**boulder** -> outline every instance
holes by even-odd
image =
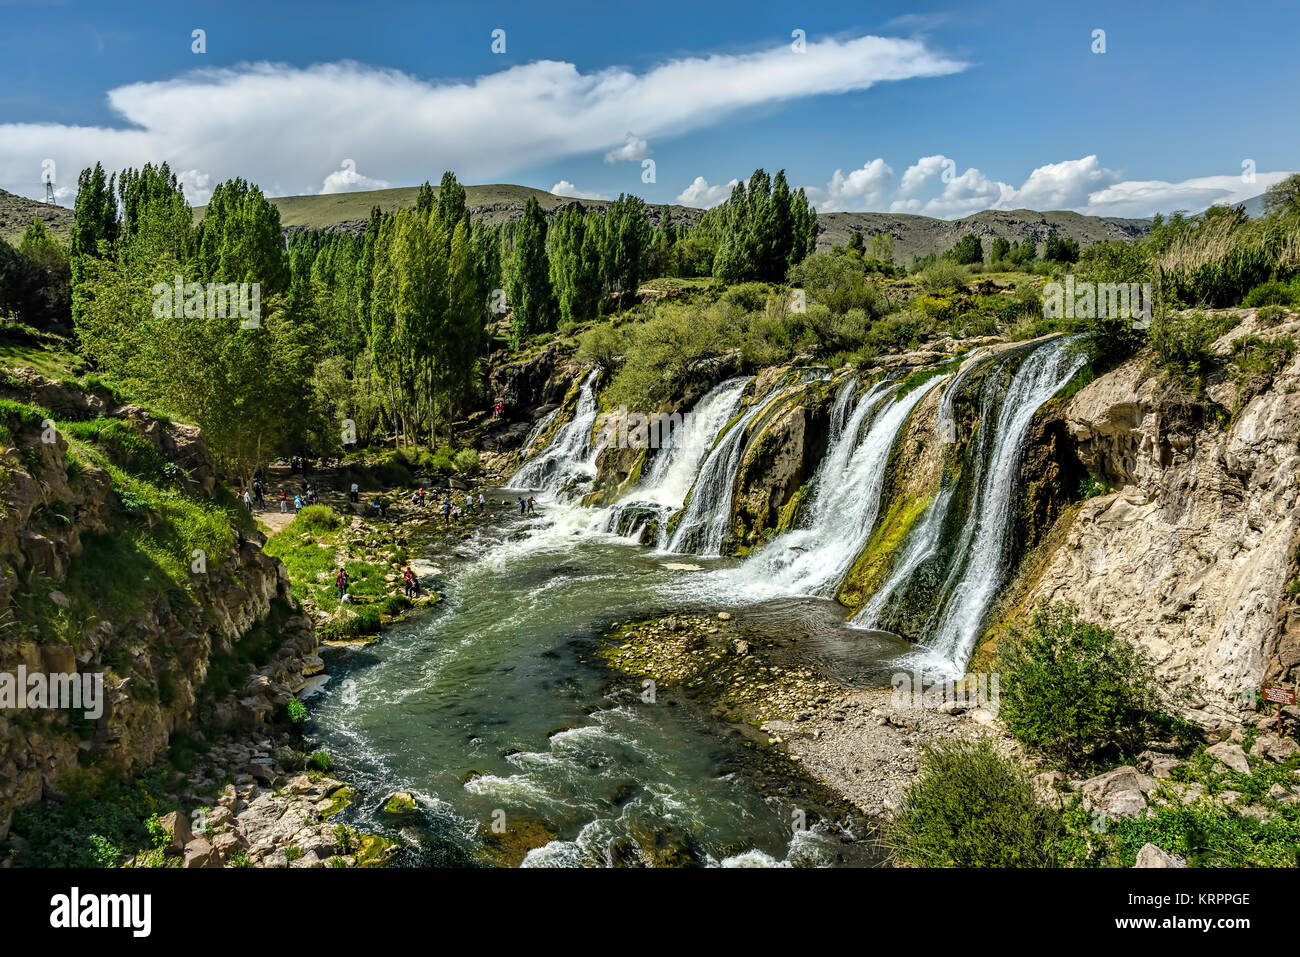
[[[178,812],[170,812],[162,817],[159,823],[168,836],[168,849],[179,852],[183,850],[193,840],[193,836],[188,818]]]
[[[1221,742],[1206,749],[1208,754],[1234,771],[1245,774],[1250,774],[1250,769],[1246,754],[1239,745],[1228,742]]]
[[[211,868],[220,866],[220,860],[212,845],[205,838],[197,837],[186,844],[184,848],[184,859],[182,867],[186,869]]]
[[[1295,739],[1288,737],[1280,737],[1275,734],[1263,734],[1258,737],[1250,752],[1253,756],[1279,763],[1284,762],[1300,753],[1300,746]]]
[[[1156,779],[1142,773],[1132,766],[1122,766],[1084,781],[1080,786],[1080,791],[1091,806],[1118,817],[1136,816],[1147,807],[1146,795],[1157,787]]]
[[[1145,843],[1136,856],[1135,868],[1187,868],[1186,863],[1180,858],[1164,851],[1153,843]]]
[[[1173,756],[1165,753],[1148,750],[1138,754],[1138,766],[1143,770],[1148,772],[1153,776],[1161,779],[1169,777],[1174,768],[1178,767],[1181,762]]]

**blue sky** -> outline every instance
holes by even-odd
[[[917,5],[901,3],[429,3],[70,3],[0,0],[0,188],[40,197],[41,162],[55,160],[61,200],[68,203],[77,170],[97,158],[114,167],[167,158],[182,174],[193,202],[203,201],[215,181],[243,174],[276,195],[415,184],[453,167],[465,183],[515,182],[582,196],[634,192],[654,202],[714,203],[756,167],[781,168],[824,209],[891,209],[951,217],[989,207],[1073,208],[1103,214],[1138,215],[1246,198],[1300,166],[1300,126],[1288,105],[1300,89],[1300,6],[1275,2],[1233,8],[1190,1],[1171,6],[1135,3]],[[191,52],[194,29],[206,31],[206,53]],[[492,30],[504,29],[506,53],[492,53]],[[1093,30],[1105,30],[1105,53],[1093,53]],[[791,49],[796,28],[807,36],[803,54]],[[654,182],[642,180],[645,159],[654,162]]]

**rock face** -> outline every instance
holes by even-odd
[[[752,424],[745,449],[736,474],[733,492],[731,521],[735,544],[745,548],[760,544],[782,525],[782,511],[790,504],[801,487],[812,478],[826,450],[829,427],[829,392],[824,383],[811,383],[789,397]]]
[[[99,714],[54,707],[0,715],[0,840],[7,836],[15,809],[58,793],[59,781],[85,754],[126,773],[156,759],[166,750],[174,731],[260,727],[285,704],[315,662],[316,638],[310,622],[292,610],[287,573],[282,565],[262,552],[260,539],[235,537],[226,555],[205,555],[205,569],[184,589],[173,587],[141,592],[139,607],[98,604],[83,622],[62,589],[83,556],[86,537],[122,529],[128,523],[108,471],[90,465],[70,469],[65,438],[43,423],[9,420],[10,448],[0,450],[4,508],[0,510],[0,616],[12,625],[0,630],[0,674],[36,674],[102,677],[103,697]],[[189,492],[201,499],[212,493],[216,478],[198,429],[157,420],[135,406],[115,406],[96,393],[83,394],[30,373],[8,379],[4,391],[29,403],[38,398],[75,416],[101,414],[122,421],[188,476]],[[203,688],[214,665],[229,667],[240,644],[255,643],[257,672],[233,698],[206,694]],[[65,633],[56,640],[33,624],[32,615],[47,617],[52,609],[67,616]],[[141,520],[156,523],[163,517],[147,512]]]
[[[1266,389],[1255,394],[1225,423],[1203,421],[1163,391],[1158,377],[1141,355],[1079,390],[1061,413],[1084,466],[1120,490],[1083,502],[1061,548],[1051,557],[1030,596],[1076,603],[1085,618],[1103,623],[1151,654],[1160,676],[1173,686],[1195,687],[1200,695],[1188,717],[1212,727],[1232,722],[1242,692],[1256,690],[1264,679],[1294,681],[1300,664],[1300,611],[1286,593],[1300,539],[1297,474],[1300,463],[1300,356],[1293,357]],[[1243,335],[1297,335],[1298,320],[1264,329],[1251,315],[1214,345],[1220,356],[1231,352],[1231,341]],[[1230,377],[1211,382],[1209,397],[1226,409],[1237,405],[1237,387]]]

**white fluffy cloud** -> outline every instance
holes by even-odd
[[[819,209],[826,211],[838,211],[853,207],[862,208],[875,208],[887,193],[893,177],[893,170],[880,158],[876,158],[845,175],[841,169],[836,169],[825,189],[812,188],[805,191]]]
[[[561,180],[551,187],[550,192],[558,196],[581,199],[594,200],[606,200],[611,198],[600,193],[580,190],[572,183],[566,180]]]
[[[676,198],[676,203],[685,206],[699,208],[710,208],[719,204],[727,199],[739,181],[734,178],[725,184],[710,185],[703,176],[698,176]]]
[[[609,163],[624,161],[641,161],[651,152],[648,143],[645,139],[636,137],[633,133],[629,132],[623,145],[607,152],[604,157],[604,162]]]
[[[1145,217],[1178,209],[1197,212],[1215,204],[1243,202],[1291,174],[1287,172],[1258,172],[1250,183],[1238,175],[1200,177],[1175,183],[1160,181],[1124,181],[1120,172],[1103,166],[1096,155],[1036,167],[1019,187],[992,179],[973,166],[958,174],[955,161],[941,153],[920,158],[905,170],[896,188],[891,191],[892,170],[878,157],[846,177],[837,168],[826,188],[805,187],[820,211],[883,211],[919,214],[946,219],[960,218],[982,210],[1025,208],[1037,210],[1068,209],[1091,215]]]
[[[798,55],[785,43],[761,52],[681,57],[638,73],[621,67],[583,73],[572,63],[542,60],[464,81],[427,81],[402,72],[345,61],[301,68],[268,62],[199,71],[167,80],[134,83],[109,90],[107,101],[121,121],[116,127],[23,123],[0,124],[0,182],[34,181],[42,159],[52,156],[63,169],[81,169],[101,160],[110,169],[166,160],[176,169],[203,169],[216,181],[238,175],[257,183],[272,196],[313,191],[349,156],[374,177],[399,182],[422,182],[435,167],[468,170],[480,181],[555,159],[604,151],[629,127],[644,137],[676,135],[708,126],[737,111],[811,96],[861,91],[883,81],[947,75],[964,70],[965,64],[932,51],[923,40],[864,36],[812,42]]]
[[[391,184],[386,180],[371,178],[358,172],[355,161],[349,158],[343,160],[340,168],[326,175],[319,194],[329,194],[387,188]]]

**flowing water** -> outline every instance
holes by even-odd
[[[944,674],[960,673],[1006,575],[1021,459],[1034,414],[1084,361],[1063,338],[971,358],[956,375],[936,375],[904,393],[896,381],[879,382],[862,392],[852,378],[840,385],[831,404],[828,443],[798,524],[743,560],[723,558],[737,470],[757,424],[809,380],[784,381],[740,411],[747,379],[725,381],[700,401],[673,447],[655,456],[636,489],[616,506],[591,510],[558,502],[595,474],[596,373],[584,379],[572,418],[514,474],[509,486],[539,491],[541,515],[524,519],[508,508],[445,555],[432,546],[422,557],[451,570],[429,583],[445,597],[430,613],[392,628],[381,642],[348,651],[330,670],[345,677],[327,687],[313,715],[313,731],[362,786],[366,801],[343,812],[349,821],[397,828],[379,809],[386,796],[401,789],[416,794],[420,814],[401,825],[411,863],[522,863],[526,866],[691,863],[724,865],[877,863],[875,847],[857,824],[853,839],[827,825],[843,808],[816,805],[789,775],[764,770],[738,729],[720,726],[703,699],[661,691],[654,704],[643,702],[638,683],[611,670],[595,653],[600,633],[610,624],[680,612],[728,610],[768,637],[774,652],[851,686],[883,686],[901,661]],[[891,574],[850,626],[833,595],[876,525],[889,456],[910,416],[933,390],[943,389],[935,415],[941,440],[955,438],[953,403],[958,385],[983,362],[1009,363],[982,379],[968,495],[955,500],[956,485],[944,485],[904,543]],[[942,552],[942,586],[925,595],[930,616],[918,651],[897,637],[866,629]],[[641,547],[621,519],[646,510],[659,522],[658,547]],[[807,830],[791,830],[791,815],[799,810],[824,823]],[[954,500],[970,503],[962,518],[949,514]],[[670,541],[662,531],[679,512]]]
[[[431,583],[445,598],[429,615],[395,626],[379,641],[330,663],[341,679],[325,691],[313,713],[311,730],[368,796],[365,804],[345,810],[345,820],[366,826],[392,826],[379,808],[386,796],[401,789],[415,794],[420,812],[401,831],[416,846],[404,863],[457,865],[502,861],[491,824],[503,814],[507,835],[520,835],[530,847],[523,866],[607,865],[653,862],[641,848],[661,848],[669,861],[730,866],[874,864],[879,855],[869,840],[848,841],[820,825],[799,831],[790,826],[795,810],[824,821],[837,815],[755,768],[740,734],[727,734],[700,704],[663,689],[653,705],[642,702],[640,682],[614,674],[592,654],[598,629],[614,621],[690,608],[674,596],[683,573],[669,559],[595,530],[590,511],[543,501],[541,515],[528,521],[513,515],[479,531],[453,572]]]

